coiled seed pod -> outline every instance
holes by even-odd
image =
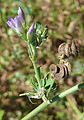
[[[65,47],[66,43],[62,43],[58,48],[58,55],[59,59],[64,59],[65,57]]]
[[[50,66],[50,70],[51,74],[54,79],[60,79],[66,77],[67,77],[67,76],[71,70],[70,65],[71,64],[67,63],[65,64],[56,64],[58,65],[52,64]]]
[[[59,46],[58,51],[58,55],[59,59],[63,59],[72,57],[76,57],[78,55],[79,49],[78,51],[78,46],[76,42],[72,40],[72,41],[67,42],[69,43],[63,43]]]
[[[67,57],[68,58],[71,56],[72,52],[71,47],[71,43],[66,43],[64,50],[65,50],[65,54]]]
[[[66,61],[65,59],[64,64],[67,68],[68,69],[68,73],[72,72],[71,71],[71,65],[69,61],[67,59]]]
[[[74,41],[69,40],[67,43],[63,43],[59,46],[58,51],[58,56],[60,60],[60,64],[54,65],[56,64],[51,64],[50,67],[50,71],[53,78],[57,80],[58,79],[64,78],[68,76],[71,71],[71,65],[69,61],[69,58],[72,57],[76,57],[78,54],[78,50],[79,52],[78,47],[78,46],[76,42]]]
[[[79,47],[76,41],[72,41],[71,46],[72,54],[74,57],[78,56],[79,48]]]
[[[50,70],[53,78],[56,79],[61,79],[64,75],[64,69],[63,65],[58,64],[56,65],[50,65]],[[52,69],[54,66],[55,70],[53,72]]]

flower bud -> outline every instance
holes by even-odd
[[[21,22],[24,22],[25,20],[25,15],[21,7],[19,7],[18,12],[18,16]]]
[[[32,35],[31,34],[33,33],[34,29],[34,27],[35,23],[33,23],[30,27],[27,33],[28,34]]]

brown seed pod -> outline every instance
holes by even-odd
[[[62,43],[58,48],[58,57],[61,59],[65,58],[65,47],[66,43]]]
[[[75,57],[78,55],[79,49],[78,51],[78,46],[76,41],[72,41],[71,46],[72,55]]]
[[[64,77],[68,77],[66,76],[70,73],[68,73],[68,69],[66,65],[64,65]]]
[[[71,65],[69,61],[65,61],[64,65],[67,67],[68,71],[69,74],[71,71]]]
[[[65,67],[67,67],[62,64],[58,64],[56,65],[53,66],[53,65],[50,66],[50,70],[53,78],[56,79],[60,79],[65,77],[66,74],[67,76],[67,71]],[[57,69],[53,71],[52,71],[52,67],[55,68]]]
[[[60,79],[64,77],[64,68],[62,64],[58,64],[57,67],[57,72],[54,76],[54,79]]]
[[[60,79],[68,76],[71,71],[71,65],[69,61],[69,57],[73,57],[72,56],[74,57],[78,55],[78,46],[76,42],[74,41],[69,40],[68,43],[63,43],[59,46],[58,51],[58,56],[60,60],[60,64],[55,65],[55,64],[50,65],[50,71],[53,78],[57,80],[58,79]]]
[[[56,73],[57,71],[57,66],[55,64],[51,64],[49,68],[51,73]]]
[[[74,40],[69,40],[68,43],[63,43],[59,46],[58,51],[58,55],[59,59],[63,59],[71,57],[73,57],[77,56],[79,51],[78,48],[77,42],[73,41]]]
[[[68,57],[70,57],[71,53],[71,44],[70,43],[66,43],[65,48],[65,55]]]

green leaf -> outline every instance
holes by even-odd
[[[33,34],[30,36],[27,35],[28,40],[29,38],[30,44],[31,44],[36,47],[39,46],[40,46],[41,43],[47,39],[48,29],[47,27],[41,26],[43,25],[39,22],[36,22],[34,28]]]
[[[45,85],[45,80],[44,79],[40,79],[40,83],[41,87],[44,87]]]
[[[46,40],[48,36],[47,37],[48,33],[48,30],[47,25],[44,29],[44,30],[41,36],[42,41],[45,41]]]
[[[39,76],[39,79],[41,79],[41,76],[40,67],[37,67],[37,71]],[[37,74],[35,74],[35,78],[37,79]]]
[[[40,67],[41,66],[37,67],[38,73],[41,80],[41,76]]]
[[[38,46],[37,37],[37,36],[34,32],[31,36],[30,42],[33,46],[37,47]]]
[[[46,87],[50,86],[53,82],[53,79],[50,79],[46,80],[45,88]]]
[[[38,87],[37,82],[34,82],[36,81],[32,79],[31,81],[32,85],[35,90],[36,92]]]
[[[2,120],[3,116],[5,112],[4,110],[0,109],[0,120]]]

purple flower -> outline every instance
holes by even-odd
[[[23,25],[22,27],[23,24],[21,23],[25,21],[25,16],[23,11],[20,6],[18,9],[18,17],[17,15],[14,19],[10,17],[9,18],[7,22],[6,22],[9,27],[13,29],[13,30],[19,34],[23,31]]]
[[[18,12],[18,16],[21,22],[25,21],[25,15],[21,7],[19,7]]]
[[[6,22],[9,27],[13,29],[13,30],[19,34],[20,34],[20,33],[23,29],[21,22],[18,16],[17,15],[14,19],[10,17],[9,18],[7,22]]]
[[[31,36],[32,32],[33,34],[34,28],[35,23],[33,23],[30,27],[28,31],[28,35],[29,33]]]

